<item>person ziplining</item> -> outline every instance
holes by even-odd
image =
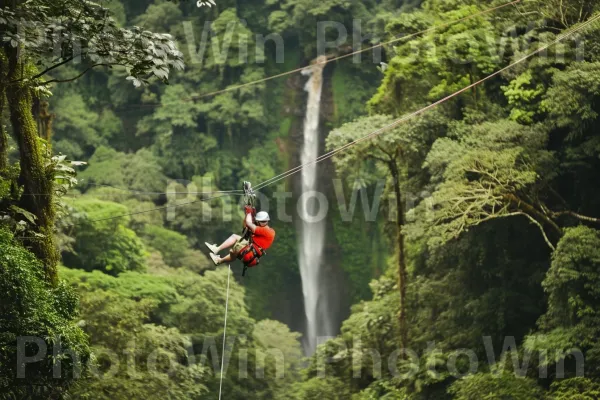
[[[245,211],[243,235],[233,234],[220,245],[212,244],[205,242],[205,244],[211,252],[210,256],[216,266],[239,259],[243,262],[244,266],[243,275],[245,275],[246,269],[257,265],[261,257],[266,254],[266,250],[270,248],[274,241],[275,237],[275,230],[268,225],[270,220],[269,214],[264,211],[257,212],[255,206],[255,196],[249,182],[244,182],[245,202],[244,211]],[[229,254],[224,257],[219,257],[218,252],[231,248]]]

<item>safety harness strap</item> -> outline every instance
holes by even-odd
[[[253,257],[250,259],[244,262],[244,266],[242,276],[245,276],[246,271],[249,266],[255,266],[259,264],[261,257],[266,254],[263,248],[256,244],[250,239],[250,244],[238,254],[238,259],[243,260],[248,253],[252,252]],[[253,265],[252,264],[256,261],[257,262]]]

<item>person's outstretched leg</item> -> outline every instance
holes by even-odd
[[[206,242],[205,241],[205,245],[210,249],[211,253],[217,254],[221,251],[232,246],[241,238],[239,235],[233,234],[219,246]]]
[[[219,246],[217,248],[217,253],[223,250],[232,246],[240,239],[241,239],[241,235],[233,234]]]

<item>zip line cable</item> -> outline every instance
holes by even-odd
[[[150,212],[163,210],[164,209],[174,208],[178,207],[185,206],[201,202],[205,202],[211,200],[228,196],[227,194],[215,196],[194,200],[189,202],[172,205],[169,205],[155,208],[136,212],[129,213],[111,217],[93,220],[88,221],[91,222],[97,222],[115,219],[124,217],[128,216],[137,215]]]
[[[201,202],[205,202],[211,200],[228,196],[232,196],[232,194],[223,194],[223,195],[194,200],[189,202],[172,205],[163,206],[141,211],[128,213],[110,217],[85,221],[86,222],[98,222],[127,217],[129,216],[142,214],[161,210],[166,209],[179,207]],[[72,227],[78,225],[77,223],[74,223],[63,226],[64,227]],[[36,239],[36,237],[18,237],[18,239]],[[238,196],[243,196],[242,194]]]
[[[388,130],[443,103],[488,80],[517,65],[587,27],[600,19],[600,14],[565,33],[560,35],[553,41],[541,47],[503,68],[463,88],[458,91],[414,112],[404,116],[395,121],[364,136],[328,152],[311,161],[300,165],[258,184],[254,189],[257,190],[269,186],[298,172],[307,166],[318,163],[324,160],[332,157],[336,154],[354,145],[379,135]],[[95,222],[108,220],[171,208],[175,208],[226,196],[230,196],[232,191],[225,191],[220,195],[178,204],[164,206],[142,211],[136,212],[100,219],[89,221]]]
[[[444,24],[438,25],[418,32],[369,47],[313,64],[313,65],[326,64],[330,62],[345,58],[364,52],[400,41],[409,39],[418,35],[435,31],[435,30],[453,25],[457,23],[483,15],[511,5],[515,5],[522,0],[515,0],[510,2],[475,13]],[[190,101],[231,91],[277,78],[305,70],[308,67],[302,67],[296,69],[240,85],[230,87],[225,89],[186,99],[182,101]],[[187,205],[216,198],[217,197],[206,198],[176,205],[160,207],[153,209],[132,213],[122,215],[109,218],[91,221],[94,222],[118,218],[160,210],[167,208]],[[169,194],[165,192],[145,192],[132,189],[119,188],[108,185],[90,183],[93,185],[109,187],[119,190],[142,194],[154,194],[158,195]],[[209,194],[220,193],[224,194],[229,193],[231,194],[243,192],[240,190],[231,190],[229,191],[199,192],[194,193],[190,192],[171,192],[174,194]],[[281,176],[281,174],[260,184],[256,190],[271,184],[270,181]],[[162,106],[161,103],[142,105],[143,106]],[[277,179],[272,182],[273,183],[281,179]],[[35,196],[37,194],[27,194]]]
[[[307,166],[318,163],[333,156],[349,147],[378,135],[402,123],[431,109],[496,76],[535,55],[545,50],[584,28],[595,22],[600,18],[600,14],[591,18],[586,22],[568,32],[561,35],[551,42],[539,48],[507,66],[483,78],[478,81],[463,88],[458,91],[414,112],[404,116],[388,125],[378,129],[362,137],[348,143],[336,149],[330,151],[320,156],[313,160],[293,168],[288,171],[271,178],[257,185],[256,190],[269,186],[298,172]]]
[[[477,86],[543,51],[585,28],[600,19],[600,14],[565,33],[560,35],[553,41],[541,47],[503,68],[483,78],[478,81],[463,88],[429,105],[414,112],[404,116],[393,122],[366,135],[328,152],[311,161],[300,165],[258,184],[254,190],[259,190],[297,173],[307,166],[315,164],[332,157],[336,154],[354,145],[379,135],[390,129],[443,103],[459,95],[472,88]],[[89,221],[95,222],[108,220],[166,209],[180,207],[213,199],[233,195],[224,191],[224,194],[178,204],[165,206],[147,210],[115,216],[107,218]]]
[[[390,129],[443,103],[486,81],[519,64],[537,54],[560,42],[566,38],[583,29],[600,19],[600,14],[565,33],[560,35],[553,41],[539,48],[505,67],[483,78],[478,81],[463,88],[458,91],[414,112],[404,116],[393,122],[366,135],[328,152],[320,156],[313,160],[295,167],[283,173],[273,177],[259,184],[255,188],[256,191],[268,186],[297,173],[307,166],[318,163],[324,160],[332,157],[336,154],[354,145],[379,135]],[[234,195],[226,192],[221,195],[214,196],[183,203],[159,207],[152,209],[136,212],[100,219],[89,221],[96,222],[119,218],[171,208],[175,208],[210,200],[217,198]]]
[[[225,356],[226,332],[227,325],[228,305],[229,293],[231,270],[230,264],[228,264],[227,292],[226,293],[225,315],[224,320],[223,344],[222,351],[222,358],[220,378],[219,395],[219,400],[221,400],[222,391],[223,375]]]
[[[359,50],[310,65],[311,66],[302,67],[279,74],[253,81],[240,85],[234,86],[221,90],[207,93],[203,95],[192,97],[181,101],[191,101],[239,89],[302,71],[314,65],[318,65],[325,64],[342,59],[387,45],[409,39],[418,35],[432,32],[438,29],[448,27],[460,22],[493,12],[500,9],[511,5],[515,5],[523,0],[514,0],[514,1],[484,10],[458,19],[444,24],[439,25],[417,32],[363,49]],[[107,184],[98,184],[89,182],[88,184],[101,187],[107,187],[122,191],[126,191],[143,195],[192,194],[238,193],[242,193],[242,190],[219,191],[205,192],[147,192],[131,189],[115,187]],[[140,106],[159,107],[164,105],[160,103],[140,105]],[[47,195],[45,194],[24,194],[28,196]]]
[[[201,192],[147,192],[138,190],[121,188],[116,187],[108,185],[99,184],[95,184],[95,186],[103,187],[112,188],[116,190],[130,192],[136,195],[162,195],[185,194],[205,195],[210,194],[225,194],[236,195],[243,196],[242,190],[217,191]],[[25,193],[21,196],[49,196],[49,194],[31,193]]]
[[[463,17],[447,23],[442,24],[404,36],[346,54],[322,61],[316,63],[309,66],[302,67],[246,83],[232,86],[227,88],[195,96],[180,100],[183,102],[193,101],[244,88],[285,76],[300,72],[313,65],[323,65],[358,54],[391,44],[412,38],[422,34],[426,34],[442,28],[445,28],[464,21],[493,12],[508,6],[518,4],[523,0],[515,0],[498,6],[497,6]],[[161,107],[166,105],[161,103],[152,103],[150,104],[139,104],[134,108],[153,107]]]
[[[117,187],[106,184],[100,184],[89,182],[85,184],[101,187],[113,188],[113,189],[135,193],[142,195],[143,194],[163,195],[176,194],[203,194],[232,193],[236,193],[243,194],[243,190],[239,189],[240,190],[215,191],[201,192],[147,192],[139,190]]]
[[[412,38],[422,34],[430,33],[438,29],[447,27],[466,20],[492,12],[505,7],[519,3],[522,0],[516,0],[509,3],[487,9],[477,13],[443,24],[439,25],[417,32],[363,49],[329,59],[325,61],[318,62],[312,65],[324,65],[328,63],[342,59],[387,45]],[[308,67],[303,67],[251,82],[212,92],[207,93],[193,98],[194,99],[200,99],[235,90],[284,76],[299,72],[300,72]]]
[[[233,194],[223,194],[219,195],[195,200],[189,202],[163,206],[141,211],[128,213],[110,217],[92,220],[86,221],[87,222],[98,222],[127,217],[128,216],[137,215],[161,210],[166,209],[179,207],[201,202],[205,202],[211,200],[228,196],[230,196]],[[75,223],[64,226],[69,227],[75,226],[78,224]]]

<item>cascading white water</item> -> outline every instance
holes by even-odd
[[[316,348],[318,336],[331,336],[332,324],[327,305],[327,295],[322,284],[321,273],[325,226],[325,221],[314,218],[318,212],[318,203],[312,194],[317,188],[317,164],[312,164],[303,168],[301,176],[302,181],[301,206],[299,210],[301,221],[301,231],[299,247],[299,263],[302,281],[305,311],[307,322],[305,340],[305,351],[307,355],[313,354]],[[304,164],[317,158],[319,149],[319,121],[321,100],[323,64],[315,64],[303,71],[303,75],[311,75],[305,87],[308,94],[307,108],[304,124],[304,142],[301,155],[301,163]],[[322,57],[318,57],[317,63],[324,61]]]

